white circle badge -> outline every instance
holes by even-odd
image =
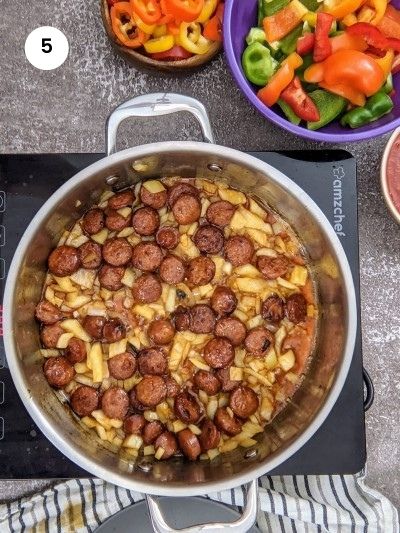
[[[62,65],[68,56],[69,50],[69,44],[67,39],[63,32],[56,28],[49,26],[44,26],[34,29],[28,36],[25,43],[25,53],[28,60],[33,66],[41,70],[52,70],[57,68]]]

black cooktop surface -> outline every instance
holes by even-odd
[[[50,195],[63,183],[83,168],[101,158],[104,154],[39,154],[35,155],[0,155],[0,477],[7,479],[88,477],[87,473],[65,458],[43,435],[31,419],[20,400],[12,381],[7,367],[2,340],[2,296],[8,268],[17,245],[30,220]],[[279,169],[304,189],[315,200],[335,228],[347,255],[352,270],[359,304],[359,274],[357,208],[356,162],[350,154],[344,151],[326,151],[258,152],[251,153]],[[276,474],[344,474],[355,473],[363,468],[366,458],[363,392],[361,338],[359,325],[354,355],[348,377],[340,397],[328,418],[311,440],[291,458],[271,473]]]

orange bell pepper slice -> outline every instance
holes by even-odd
[[[332,15],[337,19],[341,19],[359,9],[366,0],[325,0],[323,4],[323,11]]]
[[[318,83],[323,81],[324,77],[325,69],[324,64],[322,61],[321,63],[317,63],[313,64],[305,70],[304,75],[304,80],[309,83]]]
[[[175,36],[180,34],[180,21],[176,21],[174,20],[168,23],[167,24],[167,32]]]
[[[382,58],[377,57],[373,57],[373,58],[377,64],[381,67],[384,73],[385,79],[387,78],[387,77],[391,72],[395,55],[393,50],[391,49],[386,52],[385,56],[381,57]]]
[[[133,12],[137,14],[144,23],[149,24],[153,24],[157,23],[161,17],[161,11],[160,6],[158,0],[130,0]]]
[[[360,107],[364,106],[366,102],[366,98],[364,94],[358,91],[347,85],[342,84],[330,85],[321,81],[318,85],[322,88],[334,94],[336,94],[345,98],[351,103],[356,106]]]
[[[269,43],[280,40],[293,30],[301,21],[303,16],[308,12],[307,8],[297,0],[292,0],[288,5],[273,15],[263,18],[263,26],[267,39]]]
[[[221,42],[222,40],[222,25],[224,8],[224,4],[222,2],[218,7],[215,14],[209,21],[205,23],[203,32],[203,36],[209,40]]]
[[[204,0],[164,0],[165,10],[166,14],[171,14],[177,19],[186,22],[191,22],[195,21],[200,14],[203,8],[204,4]]]
[[[125,46],[131,48],[138,48],[143,45],[143,43],[147,41],[149,37],[138,27],[133,19],[133,13],[131,5],[129,2],[117,2],[110,8],[110,14],[113,32],[121,43]],[[125,22],[124,19],[129,19],[129,22]]]
[[[351,35],[346,32],[331,38],[330,39],[332,50],[332,54],[340,50],[352,50],[365,51],[368,47],[368,45],[363,37],[354,35]]]
[[[388,5],[385,13],[383,18],[377,25],[378,29],[388,38],[400,38],[400,12],[394,8],[390,5]]]
[[[290,83],[293,79],[295,69],[302,65],[303,61],[301,57],[296,53],[294,52],[287,57],[282,63],[280,68],[278,70],[271,78],[267,85],[258,91],[257,96],[263,103],[270,107],[277,102],[282,92]]]

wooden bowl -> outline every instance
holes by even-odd
[[[195,55],[187,59],[176,61],[163,61],[155,60],[133,49],[126,47],[121,43],[113,32],[107,0],[100,0],[101,13],[104,26],[108,37],[113,47],[122,57],[135,66],[140,68],[155,69],[170,72],[179,72],[197,68],[211,61],[220,51],[222,47],[222,42],[214,42],[209,51],[205,54],[199,55]]]

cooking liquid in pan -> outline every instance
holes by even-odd
[[[94,429],[107,446],[131,457],[143,455],[163,460],[181,451],[190,459],[212,459],[239,446],[250,447],[257,443],[255,438],[283,407],[298,387],[309,363],[314,344],[318,313],[312,277],[299,241],[287,223],[275,213],[221,182],[167,178],[160,181],[150,180],[120,193],[104,192],[97,209],[91,210],[61,238],[56,253],[51,253],[42,302],[38,307],[37,316],[42,323],[44,370],[49,383],[59,390],[62,400],[68,400],[85,425]]]

